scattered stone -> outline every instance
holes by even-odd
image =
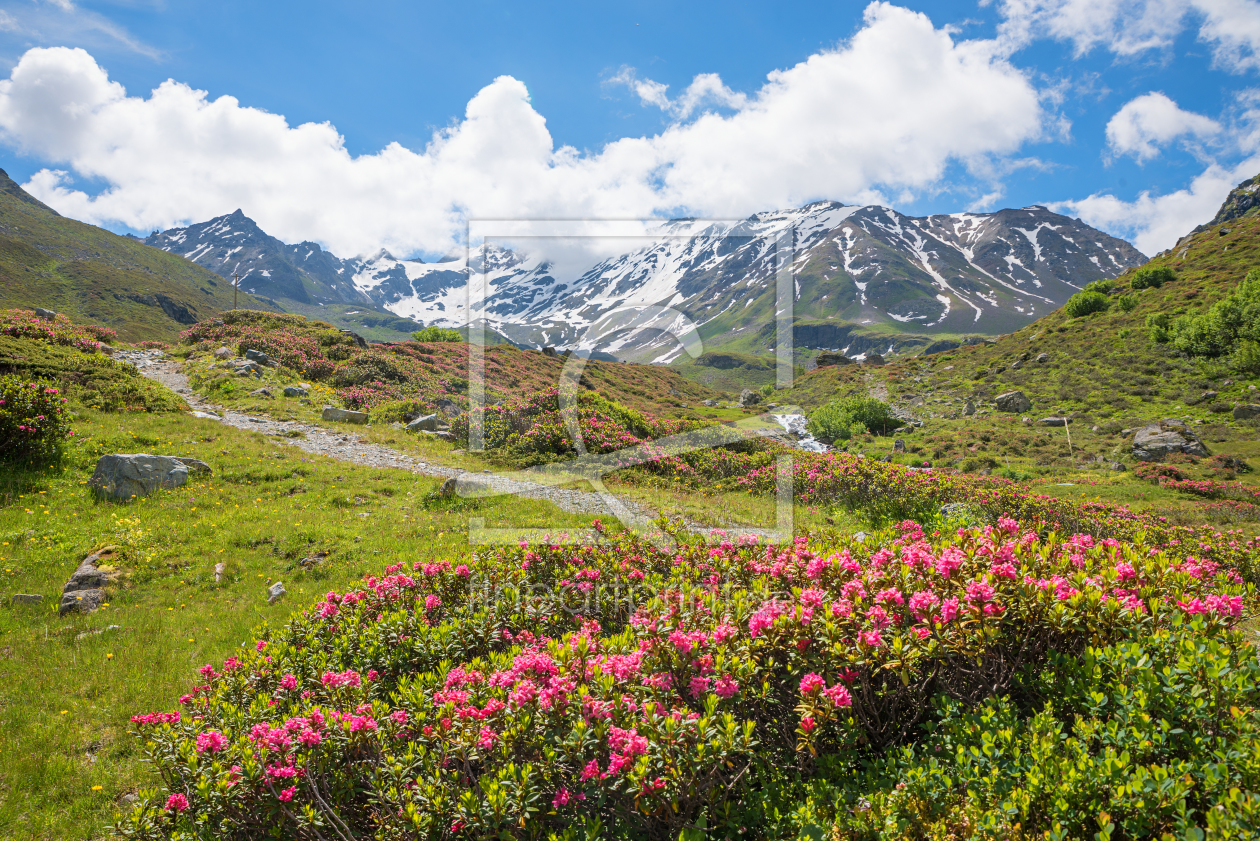
[[[249,393],[249,396],[256,397],[261,397],[272,398],[273,394],[270,390],[264,387],[255,390]]]
[[[856,532],[853,536],[853,541],[860,543],[864,543],[868,536],[866,532]]]
[[[221,581],[226,569],[226,563],[221,561],[216,564],[214,568],[215,582],[217,583]]]
[[[976,412],[976,408],[973,402],[969,399],[965,401],[963,408],[963,414],[966,416],[973,416]]]
[[[57,314],[53,311],[38,307],[35,307],[35,313],[36,317],[46,320],[51,321],[55,320]]]
[[[1022,360],[1017,360],[1011,364],[1011,370],[1018,370],[1022,368],[1023,362]]]
[[[429,414],[417,418],[407,424],[406,429],[409,432],[413,432],[428,431],[432,432],[437,430],[438,422],[439,419],[437,414]]]
[[[260,365],[270,367],[273,363],[270,357],[264,352],[252,349],[247,349],[244,355],[247,360],[254,362]]]
[[[307,389],[300,386],[284,386],[283,393],[284,397],[297,398],[307,397],[308,393]]]
[[[344,329],[340,331],[341,335],[346,336],[353,339],[358,347],[362,349],[367,349],[367,342],[362,336],[352,331]]]
[[[1049,354],[1044,352],[1039,354],[1038,354],[1035,360],[1038,364],[1039,363],[1043,364],[1049,361]]]
[[[402,431],[406,429],[406,427],[403,423],[399,422],[394,422],[390,424],[390,428]]]
[[[738,403],[739,407],[744,408],[755,405],[762,400],[759,394],[748,389],[744,389],[739,396]]]
[[[894,444],[893,449],[894,452],[905,453],[907,448],[903,439],[898,438],[894,440]]]
[[[435,403],[436,409],[449,417],[456,417],[462,414],[463,410],[458,404],[451,400],[444,398],[439,398]]]
[[[121,626],[117,625],[110,625],[106,627],[88,630],[80,633],[75,636],[75,641],[78,642],[90,637],[117,630],[121,630]]]
[[[236,376],[250,376],[261,377],[263,373],[262,367],[255,362],[250,360],[235,359],[228,362],[227,365]]]
[[[1132,453],[1135,459],[1142,461],[1156,461],[1175,453],[1182,453],[1197,457],[1205,457],[1210,454],[1206,447],[1188,428],[1185,424],[1177,420],[1166,420],[1146,426],[1136,431],[1132,447]]]
[[[874,366],[882,366],[886,364],[884,357],[877,353],[872,353],[865,356],[862,362],[863,365]]]
[[[196,418],[208,419],[218,421],[222,421],[222,419],[219,415],[209,412],[196,410],[192,412],[192,416]]]
[[[186,484],[190,473],[211,473],[211,467],[204,462],[191,458],[141,454],[113,454],[102,456],[89,483],[98,497],[125,500],[135,497],[147,495],[159,489],[177,488]]]
[[[95,611],[105,600],[105,587],[117,578],[119,571],[109,563],[117,553],[115,547],[107,547],[88,556],[76,569],[64,587],[59,607],[59,615],[63,616],[72,612],[86,614]]]
[[[999,365],[993,369],[993,374],[996,375],[1003,373],[1006,369],[1006,367],[1002,365]]]
[[[1239,404],[1233,408],[1232,413],[1235,420],[1248,420],[1260,417],[1260,405],[1252,404]]]
[[[216,350],[213,354],[216,359],[222,360],[226,360],[234,358],[236,354],[229,348],[224,345]]]
[[[843,354],[826,352],[818,355],[815,361],[817,367],[843,366],[855,364],[853,360]]]
[[[43,594],[13,594],[10,599],[10,603],[14,605],[25,604],[38,604],[42,602],[43,598]]]
[[[327,558],[332,553],[328,550],[319,550],[311,556],[301,559],[298,563],[303,567],[309,569],[317,565]]]
[[[456,494],[457,482],[457,478],[452,476],[446,479],[434,495],[439,498],[446,499],[452,498]]]
[[[327,407],[322,410],[321,418],[326,421],[331,421],[362,424],[366,424],[370,418],[368,413],[332,407]]]
[[[273,604],[287,594],[282,582],[278,581],[269,587],[267,591],[268,595],[267,603]]]
[[[549,346],[542,348],[542,353],[546,356],[558,359],[559,355],[554,347]]]
[[[1020,413],[1028,411],[1031,408],[1032,404],[1028,397],[1021,391],[1016,390],[998,395],[995,399],[995,406],[999,411],[1011,413]]]
[[[1068,418],[1064,417],[1048,417],[1037,421],[1038,425],[1050,427],[1062,427],[1066,426],[1068,422]]]
[[[707,407],[715,407],[718,405],[716,400],[708,399],[703,401],[703,405]]]

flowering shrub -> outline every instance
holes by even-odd
[[[347,594],[330,593],[303,615],[217,667],[208,663],[182,711],[133,718],[167,790],[148,793],[118,829],[125,837],[164,838],[182,832],[226,838],[285,837],[673,837],[702,821],[718,838],[758,831],[772,819],[765,793],[786,775],[813,780],[831,757],[876,758],[917,737],[937,695],[971,705],[1011,689],[1018,677],[1097,646],[1196,620],[1201,635],[1219,634],[1238,622],[1254,591],[1213,561],[1085,536],[1043,538],[1005,517],[996,527],[929,536],[911,521],[878,539],[763,546],[752,536],[712,544],[651,542],[622,534],[580,547],[523,544],[486,552],[466,562],[395,564]]]
[[[47,381],[29,382],[24,378],[14,375],[0,376],[0,460],[9,463],[43,463],[56,458],[65,439],[72,435],[64,406],[66,399],[60,395],[60,390]]]
[[[86,353],[98,352],[101,343],[111,343],[118,338],[115,330],[94,325],[74,325],[66,316],[59,314],[51,320],[38,317],[32,310],[10,309],[0,311],[0,334],[17,338],[42,340],[51,344],[73,347]]]

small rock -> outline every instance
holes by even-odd
[[[226,565],[223,561],[216,563],[214,569],[215,579],[216,583],[220,582],[226,570]]]
[[[976,413],[976,408],[974,404],[971,400],[966,400],[963,409],[963,414],[970,417]]]
[[[244,354],[246,359],[255,362],[260,365],[269,367],[273,365],[271,358],[264,352],[252,349],[247,349]]]
[[[868,536],[866,532],[857,532],[853,534],[853,541],[860,543],[864,543]]]
[[[234,358],[236,355],[231,349],[225,346],[223,346],[214,351],[214,356],[217,360],[226,360]]]
[[[46,320],[51,321],[55,320],[57,314],[53,311],[38,307],[35,307],[35,313],[36,317]]]
[[[59,615],[64,616],[69,613],[76,612],[83,614],[91,613],[98,609],[105,601],[105,591],[101,589],[87,589],[64,593],[59,604]]]
[[[1032,403],[1022,391],[1017,390],[998,395],[995,399],[996,408],[1000,411],[1011,413],[1020,413],[1028,411],[1031,407]]]
[[[1037,355],[1035,362],[1043,364],[1049,361],[1049,354],[1044,352]]]
[[[906,452],[906,447],[905,443],[903,439],[897,438],[899,439],[895,439],[894,444],[893,451],[896,452],[902,453]]]
[[[77,642],[89,637],[102,634],[110,631],[121,630],[121,626],[117,625],[110,625],[104,628],[100,628],[84,631],[76,635],[75,640]]]
[[[259,388],[249,393],[249,396],[273,398],[272,392],[266,388]]]
[[[219,415],[199,410],[196,410],[191,413],[194,418],[208,419],[218,421],[222,421],[222,419]]]
[[[307,389],[299,386],[285,386],[283,390],[283,396],[292,398],[295,397],[300,398],[309,396]]]
[[[43,600],[43,594],[13,594],[10,599],[10,603],[14,605],[25,604],[40,604]]]
[[[1038,425],[1050,427],[1062,427],[1067,425],[1068,419],[1064,417],[1048,417],[1037,421]]]
[[[1018,360],[1014,362],[1010,365],[1011,370],[1018,370],[1022,368],[1023,362],[1022,360]]]
[[[558,358],[559,355],[554,347],[549,346],[542,348],[542,353],[546,356],[554,358]]]
[[[456,417],[464,413],[459,405],[453,401],[445,398],[440,398],[435,401],[435,405],[438,410],[449,417]]]
[[[1239,404],[1233,408],[1232,414],[1235,420],[1248,420],[1260,417],[1260,405],[1252,404]]]
[[[267,603],[272,604],[287,594],[282,582],[278,581],[270,586],[267,591],[268,595]]]
[[[439,498],[446,499],[453,497],[456,493],[457,483],[457,477],[448,477],[434,494]]]
[[[882,366],[886,364],[886,362],[883,356],[877,353],[872,353],[866,355],[862,361],[862,365],[873,366]]]
[[[429,431],[436,431],[437,429],[439,418],[437,414],[429,414],[417,418],[407,424],[406,430],[410,432]]]
[[[1217,391],[1210,390],[1206,391],[1201,395],[1200,400],[1205,401],[1214,399],[1219,396]]]
[[[821,367],[842,366],[856,364],[853,360],[843,354],[826,352],[818,355],[815,361],[817,367]]]
[[[367,423],[369,419],[368,413],[332,407],[325,407],[321,415],[323,420],[361,424]]]

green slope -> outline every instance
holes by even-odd
[[[46,308],[68,315],[76,322],[90,322],[112,327],[124,341],[172,340],[187,326],[234,306],[231,284],[187,260],[102,229],[63,217],[28,194],[0,169],[0,308]],[[276,309],[244,293],[238,305],[251,309]]]

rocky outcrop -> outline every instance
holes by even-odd
[[[761,398],[759,394],[748,389],[744,389],[741,393],[738,399],[738,404],[742,407],[746,407],[755,405],[761,402]]]
[[[117,580],[118,572],[111,562],[116,557],[116,548],[108,547],[95,552],[84,559],[64,586],[63,593],[59,607],[59,615],[64,616],[70,613],[90,613],[96,610],[105,602],[106,596],[105,587]]]
[[[1243,217],[1255,215],[1260,205],[1260,174],[1241,183],[1231,191],[1213,219],[1208,223],[1207,227],[1223,224]]]
[[[1237,420],[1248,420],[1260,417],[1260,405],[1254,404],[1239,404],[1233,408],[1232,413],[1233,418]]]
[[[196,459],[139,453],[135,454],[113,454],[101,456],[89,484],[99,498],[122,500],[146,496],[157,490],[181,487],[187,483],[190,473],[211,473],[210,465]]]
[[[819,354],[816,358],[815,362],[817,367],[823,367],[842,366],[856,364],[853,360],[843,354],[839,353],[824,352]]]
[[[1136,431],[1132,447],[1133,458],[1142,461],[1157,461],[1176,453],[1180,453],[1197,457],[1207,457],[1210,453],[1204,445],[1185,424],[1177,420],[1164,420],[1144,427]]]

